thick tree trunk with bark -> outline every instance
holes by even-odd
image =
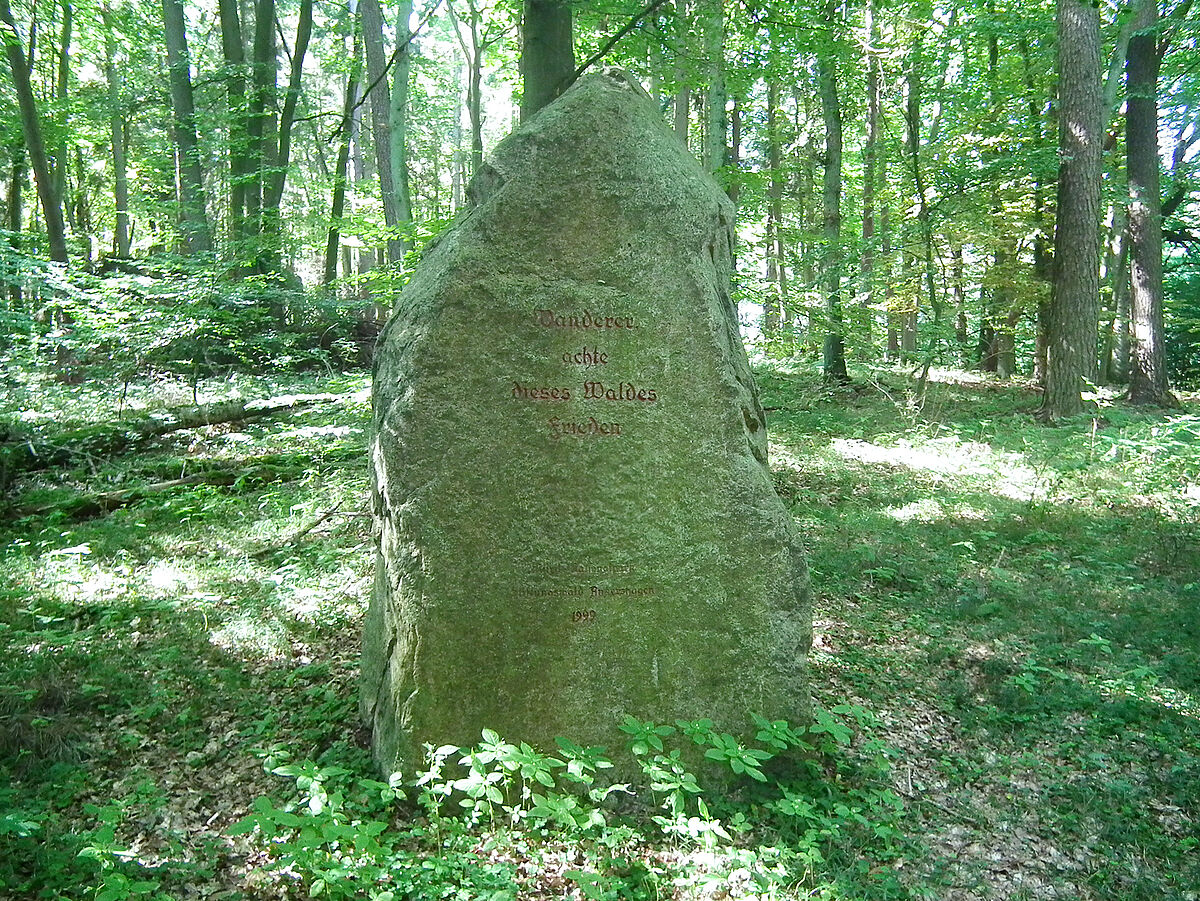
[[[187,251],[191,254],[207,253],[213,249],[207,216],[207,205],[198,143],[183,4],[182,0],[162,0],[163,20],[169,70],[168,74],[173,112],[173,131],[176,148],[182,234]]]
[[[1060,160],[1055,241],[1055,276],[1046,326],[1046,369],[1040,418],[1049,422],[1083,411],[1082,381],[1096,379],[1096,348],[1099,295],[1099,241],[1103,130],[1099,19],[1096,7],[1080,0],[1057,0],[1060,125]]]
[[[522,33],[522,48],[520,66],[523,82],[520,116],[523,122],[561,94],[575,74],[575,64],[571,5],[565,0],[525,0]]]
[[[1163,298],[1161,204],[1158,140],[1157,84],[1160,66],[1157,0],[1138,0],[1135,11],[1134,32],[1129,42],[1126,69],[1127,93],[1126,122],[1127,173],[1130,199],[1128,220],[1131,270],[1129,381],[1128,399],[1134,403],[1163,405],[1173,401],[1168,391],[1163,335]]]
[[[51,260],[67,263],[68,254],[66,245],[61,196],[56,192],[42,133],[40,118],[30,80],[30,70],[11,11],[8,0],[0,0],[0,22],[10,34],[3,42],[17,95],[25,145],[44,216]]]

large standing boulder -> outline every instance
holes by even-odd
[[[556,736],[616,748],[623,713],[661,722],[709,717],[724,731],[744,732],[749,711],[799,721],[808,711],[805,665],[812,632],[806,569],[792,520],[774,491],[767,465],[765,420],[740,337],[730,290],[733,210],[728,199],[666,126],[651,99],[626,74],[610,71],[586,77],[501,143],[472,186],[473,209],[428,253],[402,294],[379,344],[374,384],[374,505],[379,540],[376,585],[365,628],[362,708],[382,767],[418,763],[423,743],[474,744],[483,728],[551,750]]]

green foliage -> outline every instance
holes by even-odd
[[[1164,309],[1165,313],[1165,347],[1167,365],[1171,382],[1175,386],[1195,387],[1200,381],[1200,271],[1194,251],[1178,258],[1173,266],[1169,266],[1165,275]]]
[[[194,379],[232,371],[290,371],[351,366],[366,359],[374,334],[359,332],[366,301],[346,302],[335,293],[309,294],[271,278],[253,277],[230,281],[214,264],[167,256],[116,266],[109,272],[96,273],[50,264],[20,252],[0,240],[0,282],[24,290],[24,307],[0,309],[0,342],[30,366],[54,367],[58,377],[69,382],[88,379],[125,381],[153,372],[177,373]]]
[[[729,734],[714,732],[711,721],[679,722],[677,728],[626,717],[622,725],[640,780],[597,785],[596,774],[614,767],[601,748],[582,748],[564,737],[558,741],[563,757],[540,754],[524,743],[511,744],[489,729],[474,748],[427,747],[427,768],[409,781],[394,773],[385,784],[335,765],[281,763],[287,752],[263,752],[269,772],[295,780],[294,797],[282,805],[260,797],[252,813],[231,828],[231,835],[257,834],[280,872],[298,875],[310,897],[445,897],[451,884],[500,897],[514,897],[520,886],[512,867],[483,864],[465,849],[486,845],[501,859],[568,841],[583,852],[587,868],[565,871],[587,899],[650,899],[664,878],[691,878],[697,874],[657,871],[632,854],[641,818],[618,815],[613,801],[621,796],[648,810],[648,820],[666,840],[707,851],[720,863],[702,878],[713,884],[745,870],[769,897],[783,897],[784,889],[811,867],[836,859],[841,848],[852,854],[893,854],[901,832],[895,826],[904,806],[880,781],[888,766],[877,768],[868,783],[855,787],[852,779],[828,780],[830,768],[848,777],[857,767],[848,760],[815,753],[802,736],[811,731],[813,744],[846,745],[853,733],[848,723],[868,718],[863,710],[844,704],[839,711],[825,712],[810,729],[759,719],[774,750],[746,747]],[[666,744],[673,736],[707,747],[704,757],[728,792],[721,770],[763,785],[750,801],[723,794],[709,796],[681,749]],[[802,764],[769,778],[761,769],[781,751],[808,751]],[[736,847],[731,833],[759,842],[755,851]],[[788,840],[787,850],[776,848],[770,837]],[[726,811],[723,822],[713,804]]]

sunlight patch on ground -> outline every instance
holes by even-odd
[[[900,507],[892,507],[884,511],[887,516],[902,522],[914,521],[927,522],[934,522],[951,519],[983,520],[989,518],[987,512],[968,505],[948,505],[937,499],[925,498]]]
[[[1138,668],[1115,679],[1103,679],[1092,682],[1093,687],[1108,700],[1118,700],[1124,698],[1133,698],[1146,704],[1155,704],[1184,716],[1200,720],[1200,702],[1189,693],[1170,686],[1158,684],[1156,676],[1147,668]]]
[[[53,592],[66,601],[89,603],[119,598],[128,592],[130,572],[128,567],[120,566],[109,570],[94,561],[87,559],[90,549],[83,553],[68,553],[76,548],[48,554],[37,578],[40,586]]]
[[[274,622],[264,620],[258,616],[247,616],[234,619],[211,630],[208,637],[212,644],[229,652],[249,656],[258,656],[266,658],[282,658],[291,656],[291,646],[285,631]]]
[[[150,565],[146,580],[152,589],[156,589],[159,593],[174,595],[183,592],[192,593],[197,589],[199,582],[195,574],[184,570],[169,560],[157,560]]]
[[[927,472],[939,477],[959,477],[986,480],[988,491],[1014,500],[1027,501],[1044,497],[1047,491],[1043,480],[1018,454],[996,452],[987,445],[975,442],[962,442],[952,436],[916,443],[903,439],[894,446],[880,445],[858,439],[835,439],[830,443],[833,450],[845,459],[863,463],[896,466]]]
[[[799,457],[786,446],[771,441],[768,448],[768,461],[771,469],[787,468],[798,472],[802,470],[802,465]]]
[[[285,565],[267,577],[266,581],[276,584],[275,597],[282,609],[298,621],[316,624],[327,624],[339,622],[357,623],[365,611],[373,573],[369,566],[364,572],[358,572],[348,565],[314,580],[312,574],[298,572],[290,565]]]
[[[319,426],[301,427],[277,433],[276,438],[281,439],[288,438],[313,439],[326,437],[331,438],[344,438],[354,434],[360,434],[362,430],[348,426],[327,425],[329,426]]]

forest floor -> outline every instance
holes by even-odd
[[[368,377],[354,374],[276,383],[237,379],[201,385],[200,401],[320,392],[338,399],[251,421],[170,432],[129,454],[85,456],[11,481],[0,522],[0,898],[192,899],[279,898],[683,899],[687,898],[1200,899],[1200,398],[1185,396],[1183,410],[1138,412],[1102,395],[1094,413],[1049,429],[1033,422],[1034,391],[966,373],[936,372],[923,400],[906,372],[855,368],[852,387],[830,390],[808,368],[762,367],[757,374],[771,423],[775,483],[807,536],[816,601],[812,678],[819,714],[803,778],[778,775],[701,795],[659,773],[654,791],[596,804],[605,818],[585,823],[565,789],[494,799],[487,787],[543,767],[517,747],[494,742],[474,784],[429,773],[420,784],[376,782],[356,713],[359,630],[373,576],[366,445],[370,422]],[[7,373],[0,385],[0,423],[52,443],[56,433],[192,402],[191,387],[166,379],[120,391]],[[74,503],[83,495],[122,499],[99,510]],[[668,816],[671,797],[689,805],[686,818]],[[242,473],[233,479],[191,479],[215,471]]]

